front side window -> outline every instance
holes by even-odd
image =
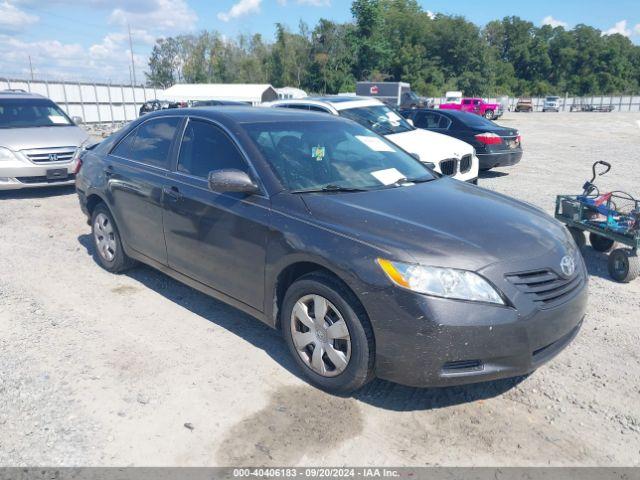
[[[168,168],[170,152],[171,146],[181,119],[178,117],[162,117],[145,122],[141,125],[116,146],[112,154],[120,157],[136,161],[160,168]]]
[[[226,169],[237,169],[248,173],[248,166],[233,142],[221,129],[208,122],[197,120],[190,120],[185,130],[181,144],[177,168],[179,172],[206,179],[211,171]]]
[[[414,129],[406,120],[393,110],[385,105],[376,105],[372,106],[344,109],[340,111],[339,115],[354,121],[375,132],[380,135],[389,135],[414,130]]]
[[[345,189],[373,189],[397,186],[408,180],[427,181],[437,177],[418,161],[390,142],[360,125],[338,121],[289,122],[244,124],[244,128],[288,191],[302,191],[340,188]]]
[[[0,128],[22,128],[72,126],[73,123],[66,113],[50,100],[37,98],[31,99],[10,98],[8,99],[0,99]]]

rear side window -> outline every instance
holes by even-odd
[[[198,177],[207,178],[210,171],[225,169],[237,169],[248,173],[248,166],[233,142],[221,129],[208,122],[197,120],[190,120],[185,130],[180,150],[177,169],[180,172]]]
[[[112,153],[113,155],[147,164],[156,167],[167,169],[169,164],[169,158],[171,146],[181,119],[176,117],[154,119],[146,122],[141,125],[116,146]]]
[[[416,116],[415,122],[415,126],[419,128],[430,129],[446,129],[450,126],[451,122],[448,118],[442,115],[436,113],[430,112],[419,112]]]

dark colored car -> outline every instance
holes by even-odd
[[[416,127],[448,135],[470,144],[475,148],[479,163],[479,170],[489,170],[496,167],[512,166],[520,162],[523,154],[521,134],[517,130],[499,125],[480,116],[460,111],[444,110],[418,109],[420,110],[402,110],[401,114],[406,118],[411,119]]]
[[[76,186],[82,210],[89,219],[98,263],[109,272],[120,272],[140,261],[237,308],[281,331],[295,360],[310,383],[333,392],[351,392],[375,376],[413,386],[444,386],[515,376],[533,371],[568,345],[582,325],[587,299],[587,273],[571,235],[560,223],[532,206],[472,185],[441,177],[389,141],[354,122],[338,117],[286,109],[230,107],[223,109],[184,109],[148,114],[82,155]]]
[[[168,108],[168,105],[163,108],[163,103],[158,100],[150,100],[142,104],[139,111],[139,116],[142,116],[146,114],[151,112],[160,110],[164,108]]]
[[[222,106],[247,106],[247,104],[242,102],[223,100],[201,100],[197,101],[193,101],[191,105],[193,107],[201,107]]]

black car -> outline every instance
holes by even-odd
[[[146,114],[151,112],[156,111],[163,109],[163,104],[158,100],[150,100],[143,103],[143,104],[140,108],[139,112],[139,116],[142,116]]]
[[[521,138],[518,130],[501,126],[481,116],[465,112],[450,110],[413,109],[411,110],[402,110],[401,114],[406,118],[411,119],[416,127],[448,135],[470,144],[476,149],[480,170],[489,170],[496,167],[516,165],[521,160],[523,153]]]
[[[451,385],[510,377],[533,371],[568,345],[582,325],[587,299],[587,275],[583,260],[570,234],[560,223],[532,206],[472,185],[440,176],[384,138],[350,120],[324,114],[282,109],[230,107],[222,109],[187,109],[158,111],[135,121],[99,145],[82,153],[76,185],[82,210],[90,221],[97,262],[109,272],[122,272],[140,261],[237,308],[281,331],[296,362],[310,382],[329,391],[348,392],[357,389],[375,376],[413,386]]]

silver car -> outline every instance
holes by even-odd
[[[73,184],[75,179],[76,153],[89,142],[89,136],[83,129],[77,126],[61,108],[52,101],[39,95],[13,91],[0,91],[0,190],[9,190],[25,188]]]

